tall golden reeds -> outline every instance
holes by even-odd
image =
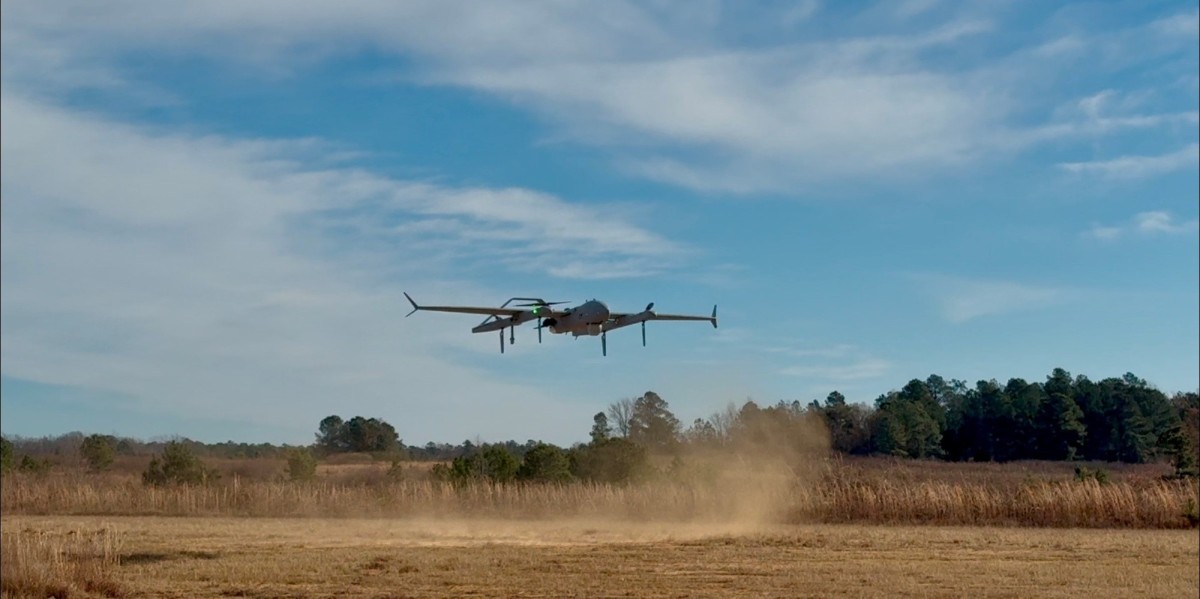
[[[1181,528],[1196,525],[1186,514],[1200,502],[1200,489],[1195,482],[1132,477],[1107,483],[1059,477],[965,477],[889,476],[887,471],[843,468],[831,463],[821,474],[799,478],[761,476],[737,480],[684,481],[663,479],[625,485],[591,484],[495,484],[482,481],[458,485],[432,480],[383,480],[370,484],[347,484],[326,480],[304,483],[227,478],[211,486],[146,487],[133,476],[5,476],[0,506],[4,514],[328,517],[501,517],[508,518],[609,517],[633,519],[700,520],[755,518],[770,522],[990,525],[1061,527]]]
[[[107,528],[93,531],[77,530],[60,533],[28,530],[16,531],[3,530],[0,566],[0,584],[4,597],[57,598],[85,597],[123,597],[125,592],[111,574],[119,560],[119,541],[117,536]]]

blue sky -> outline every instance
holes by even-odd
[[[2,20],[2,300],[2,432],[31,437],[77,430],[137,436],[306,443],[326,414],[380,416],[395,425],[407,443],[540,439],[563,444],[585,439],[593,414],[618,399],[656,390],[685,423],[738,401],[818,400],[834,389],[864,403],[914,377],[1042,379],[1056,366],[1097,379],[1132,371],[1168,393],[1200,387],[1198,200],[1198,16],[1196,2],[627,2],[155,2],[4,2]],[[515,296],[605,301],[615,310],[705,313],[718,303],[721,329],[690,323],[652,323],[643,349],[636,328],[612,334],[606,359],[595,340],[518,333],[516,347],[500,356],[495,335],[470,335],[473,316],[423,313],[408,319],[403,290],[425,303],[487,305]]]

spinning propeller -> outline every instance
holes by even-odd
[[[556,305],[570,303],[567,301],[560,301],[550,302],[537,298],[513,298],[531,302],[532,303],[516,304],[517,307],[533,307],[532,311],[537,317],[537,323],[538,343],[542,343],[543,316],[540,314],[542,308],[547,308]]]

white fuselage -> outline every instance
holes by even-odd
[[[590,335],[591,336],[600,335],[604,329],[603,325],[608,321],[610,314],[608,307],[602,302],[593,299],[567,311],[563,314],[547,321],[546,324],[552,333],[561,334],[570,333],[576,336]]]

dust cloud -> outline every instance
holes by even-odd
[[[517,487],[505,491],[494,488],[458,491],[469,495],[476,492],[491,495],[470,497],[435,514],[416,514],[411,519],[389,522],[397,534],[390,541],[406,544],[441,545],[500,543],[519,545],[568,545],[625,542],[675,541],[778,532],[784,524],[796,524],[800,508],[820,481],[831,442],[824,423],[807,414],[785,421],[768,418],[744,420],[726,443],[683,445],[675,453],[651,456],[653,472],[643,480],[625,485],[595,485],[586,483]]]
[[[807,414],[785,422],[764,418],[741,423],[741,429],[733,431],[732,440],[722,446],[688,448],[673,462],[681,465],[682,474],[676,481],[691,488],[699,500],[690,521],[734,532],[750,531],[795,521],[797,506],[819,482],[830,447],[830,437],[826,425],[813,415]]]

